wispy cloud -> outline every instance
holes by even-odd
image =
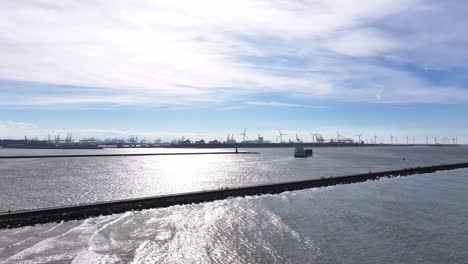
[[[440,1],[366,0],[357,2],[348,0],[292,1],[261,1],[253,0],[225,1],[203,0],[194,2],[177,0],[173,1],[66,1],[45,0],[40,2],[2,1],[0,7],[0,79],[71,85],[86,87],[102,87],[106,92],[99,96],[89,96],[84,88],[83,93],[73,99],[51,92],[42,95],[48,99],[38,100],[37,95],[24,94],[17,104],[52,104],[127,103],[134,104],[157,103],[175,104],[196,102],[217,103],[254,97],[258,94],[273,93],[288,97],[322,98],[333,100],[375,101],[377,92],[383,87],[379,102],[395,103],[406,102],[433,103],[468,100],[466,83],[435,84],[426,78],[408,71],[401,63],[439,67],[463,67],[468,57],[465,11],[468,5],[461,1],[455,6]],[[380,60],[388,60],[389,65],[383,64]]]
[[[343,32],[336,37],[329,40],[326,44],[329,49],[338,53],[350,56],[355,56],[359,57],[368,56],[385,55],[385,53],[399,48],[397,43],[388,36],[387,36],[382,32],[376,29],[370,28],[360,28],[360,29]]]
[[[245,103],[249,105],[264,106],[283,107],[297,107],[316,108],[320,106],[307,105],[303,104],[289,103],[273,101],[249,101]]]
[[[28,105],[32,106],[51,105],[63,105],[86,104],[108,103],[119,104],[132,104],[143,103],[145,102],[144,98],[139,99],[135,98],[127,97],[91,97],[87,96],[69,97],[47,96],[32,96],[26,97],[12,96],[7,97],[3,97],[4,101],[3,100],[2,105],[6,106],[11,105]]]

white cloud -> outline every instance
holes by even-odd
[[[303,104],[289,103],[273,101],[249,101],[245,103],[249,105],[264,106],[272,106],[277,107],[275,106],[282,107],[303,107],[308,108],[312,107],[313,108],[317,108],[318,106],[309,105]]]
[[[381,32],[375,29],[369,28],[365,28],[343,33],[342,33],[336,38],[329,41],[326,46],[330,49],[334,51],[345,55],[354,56],[362,56],[385,55],[385,52],[393,50],[399,46],[390,38],[386,36]]]
[[[47,0],[39,2],[3,1],[0,5],[0,79],[98,87],[108,90],[113,95],[93,96],[83,94],[72,99],[62,95],[46,94],[42,97],[25,95],[18,103],[27,104],[132,103],[182,104],[194,102],[224,102],[261,93],[279,93],[285,96],[301,96],[340,99],[375,100],[375,85],[385,86],[385,96],[381,101],[396,102],[407,100],[409,89],[400,89],[415,83],[422,84],[410,89],[413,93],[418,90],[425,101],[439,101],[440,91],[465,99],[466,91],[456,87],[440,89],[406,73],[398,73],[402,78],[386,78],[382,72],[374,78],[371,73],[355,75],[356,71],[350,67],[369,65],[369,62],[348,62],[342,55],[357,57],[379,56],[413,59],[404,52],[417,54],[414,59],[419,62],[430,49],[423,45],[433,43],[447,54],[449,41],[428,33],[417,25],[426,21],[424,15],[439,9],[431,2],[396,0],[366,1],[338,0],[296,1],[269,1],[251,0],[229,1],[202,0],[198,1],[152,1],[148,0],[128,1],[117,0],[85,1],[60,1]],[[293,56],[305,60],[305,65],[282,65],[283,70],[265,67],[247,59],[250,55],[260,57],[267,61],[276,56]],[[391,17],[390,21],[406,22],[410,18],[409,29],[418,33],[421,40],[379,28],[382,18]],[[343,83],[357,77],[361,78],[362,86],[355,90]],[[452,34],[448,37],[453,43],[464,38],[464,34]],[[445,57],[438,51],[438,60]],[[420,20],[410,20],[413,14]],[[398,27],[388,22],[390,29]],[[428,60],[431,65],[439,61]],[[375,78],[384,83],[375,83]],[[458,53],[466,51],[457,48]]]
[[[377,100],[381,100],[382,98],[382,93],[384,92],[385,88],[381,87],[376,94],[376,98]]]
[[[15,3],[6,3],[0,12],[4,22],[1,28],[0,36],[11,48],[4,49],[1,53],[0,78],[54,83],[106,87],[135,91],[152,91],[162,95],[193,96],[206,96],[217,88],[235,87],[239,89],[282,89],[296,87],[313,92],[313,88],[304,80],[270,75],[245,66],[235,61],[235,55],[257,48],[233,38],[230,34],[251,34],[264,30],[277,34],[303,34],[308,32],[294,32],[294,25],[304,18],[294,19],[294,12],[282,11],[272,3],[267,6],[260,6],[259,2],[242,1],[238,3],[211,1],[200,1],[195,3],[139,1],[133,3],[114,1],[101,1],[96,5],[89,2],[78,3],[47,1],[42,5]],[[270,23],[276,19],[283,18],[290,23]]]
[[[80,96],[66,97],[52,96],[54,97],[46,96],[30,96],[26,97],[22,96],[11,96],[2,98],[2,105],[6,106],[13,105],[27,105],[31,106],[52,105],[62,105],[85,104],[107,103],[118,104],[130,104],[143,103],[145,102],[144,98],[139,98],[110,96],[93,96],[95,97],[87,96]]]
[[[37,136],[39,131],[40,134],[42,132],[39,127],[33,124],[22,122],[13,121],[9,120],[10,121],[0,121],[0,133],[2,136],[2,138],[16,138],[14,139],[22,138],[25,136]]]

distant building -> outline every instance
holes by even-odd
[[[354,143],[354,140],[349,138],[345,138],[343,139],[332,139],[328,142],[333,143],[351,144]]]
[[[178,143],[178,144],[183,145],[191,144],[192,143],[191,140],[187,139],[183,140],[180,140]]]
[[[260,134],[258,134],[258,143],[264,143],[264,137],[260,136]]]
[[[242,143],[258,144],[269,143],[266,141],[264,141],[264,137],[260,136],[260,134],[258,134],[258,138],[255,140],[247,140]]]
[[[231,137],[228,133],[225,143],[229,144],[233,144],[237,143],[235,139],[234,138],[234,134],[231,135]]]
[[[204,139],[202,139],[198,141],[195,141],[195,144],[205,144],[205,143]]]
[[[209,144],[220,144],[221,142],[216,139],[215,140],[209,141],[208,145]]]

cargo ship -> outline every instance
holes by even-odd
[[[296,158],[304,158],[313,156],[313,150],[311,149],[305,149],[303,144],[301,143],[297,143],[295,147],[294,156]]]

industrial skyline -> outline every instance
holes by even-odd
[[[228,131],[239,135],[245,127],[255,128],[273,141],[278,127],[291,135],[319,130],[327,137],[333,137],[337,130],[350,138],[362,131],[375,131],[380,135],[393,133],[401,144],[409,134],[424,143],[425,136],[457,135],[461,141],[468,136],[468,124],[464,121],[468,115],[468,82],[466,78],[468,51],[465,47],[468,37],[466,15],[468,4],[462,1],[364,1],[359,5],[342,0],[332,1],[235,1],[228,4],[217,1],[140,1],[130,4],[119,1],[69,2],[46,0],[39,3],[23,1],[4,1],[0,3],[0,14],[7,22],[0,30],[0,137],[45,136],[51,133],[68,131],[80,137],[127,136],[134,133],[158,137],[180,136],[221,138]]]
[[[416,141],[416,137],[405,136],[406,142],[398,143],[398,137],[391,134],[378,136],[375,132],[369,133],[361,132],[360,134],[344,135],[337,131],[335,137],[326,137],[318,131],[314,133],[310,132],[307,134],[295,132],[292,137],[278,129],[275,138],[267,138],[259,133],[254,136],[249,136],[246,128],[240,133],[227,133],[226,138],[216,138],[204,137],[200,134],[198,138],[192,138],[185,136],[175,137],[168,139],[142,137],[137,135],[131,135],[127,138],[121,137],[100,137],[73,138],[73,133],[68,133],[64,136],[59,133],[54,135],[47,135],[47,137],[39,137],[37,136],[20,138],[0,138],[0,140],[5,140],[9,139],[18,140],[23,140],[26,142],[42,141],[56,144],[61,143],[67,144],[80,142],[89,143],[103,143],[105,144],[112,143],[132,145],[143,144],[159,144],[163,143],[180,144],[216,144],[221,143],[225,144],[248,143],[252,144],[275,143],[293,143],[297,142],[312,143],[332,143],[371,144],[376,145],[380,144],[395,145],[438,145],[436,144],[451,145],[460,144],[458,136],[434,136],[433,141],[429,141],[430,137],[426,136],[422,139]],[[311,136],[309,141],[307,136]]]

